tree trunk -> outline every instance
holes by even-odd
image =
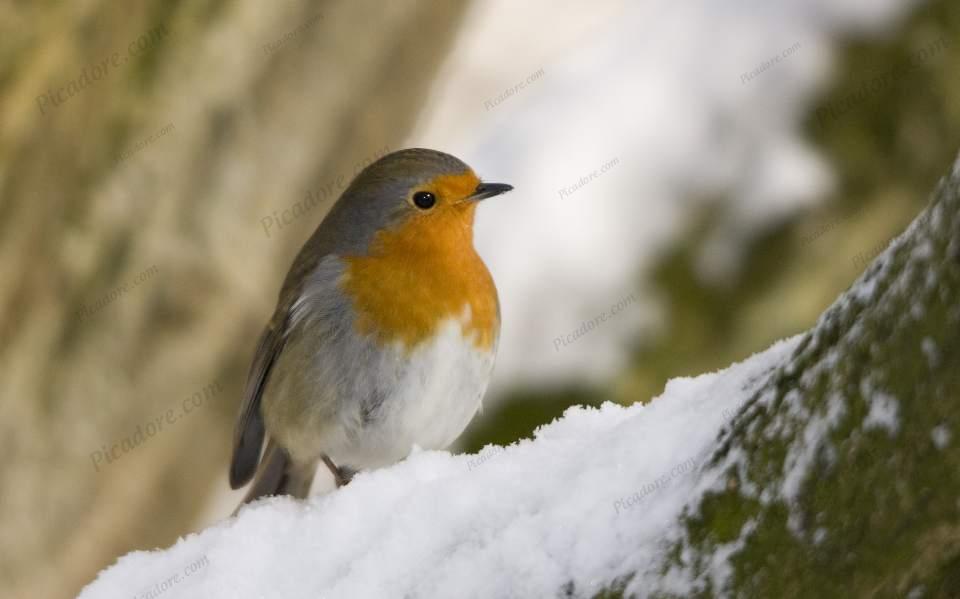
[[[673,575],[695,580],[693,596],[794,597],[874,596],[895,597],[955,597],[960,591],[960,415],[957,404],[960,378],[960,161],[940,184],[928,209],[868,268],[862,278],[823,315],[787,361],[774,370],[720,435],[718,448],[700,479],[708,489],[688,507],[659,571],[665,575],[651,591],[654,596],[685,596],[666,583]],[[719,576],[717,562],[730,567],[729,576]]]

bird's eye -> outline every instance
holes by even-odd
[[[432,192],[420,191],[413,194],[413,202],[419,209],[426,210],[432,208],[436,203],[436,197]]]

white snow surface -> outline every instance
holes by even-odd
[[[436,451],[416,453],[393,467],[359,474],[347,487],[300,502],[286,498],[268,498],[201,532],[184,537],[169,549],[127,554],[84,589],[80,599],[205,597],[211,599],[259,598],[474,597],[492,598],[553,596],[571,581],[577,594],[589,596],[629,572],[641,572],[628,589],[642,595],[647,570],[655,566],[663,544],[680,532],[672,528],[683,508],[716,483],[702,466],[715,448],[720,431],[776,366],[783,365],[801,338],[782,341],[762,353],[718,373],[670,380],[661,396],[646,405],[621,406],[608,403],[597,409],[571,408],[558,420],[537,430],[535,437],[504,448],[488,447],[475,456]],[[716,563],[715,576],[726,576],[727,564]],[[670,586],[683,589],[685,581],[674,576]]]

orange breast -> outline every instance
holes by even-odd
[[[346,257],[347,269],[341,286],[353,302],[358,333],[375,335],[381,343],[401,341],[409,351],[423,341],[432,338],[444,318],[463,316],[465,307],[469,305],[469,318],[464,323],[464,332],[477,349],[491,350],[498,334],[499,322],[497,292],[490,274],[473,247],[472,227],[476,205],[472,201],[460,204],[438,205],[435,210],[416,215],[396,230],[382,231],[376,235],[369,256]]]

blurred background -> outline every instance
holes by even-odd
[[[923,206],[960,146],[960,6],[953,0],[738,0],[551,2],[346,1],[262,3],[235,1],[109,3],[95,0],[72,3],[0,2],[0,414],[0,589],[9,597],[72,597],[102,569],[130,550],[161,547],[226,517],[238,500],[225,481],[233,422],[253,350],[293,256],[352,177],[372,160],[402,147],[427,146],[456,154],[490,180],[511,182],[517,190],[479,210],[476,242],[500,289],[504,327],[495,378],[483,412],[465,433],[457,452],[513,442],[577,404],[647,402],[660,393],[667,378],[713,371],[807,328]]]

